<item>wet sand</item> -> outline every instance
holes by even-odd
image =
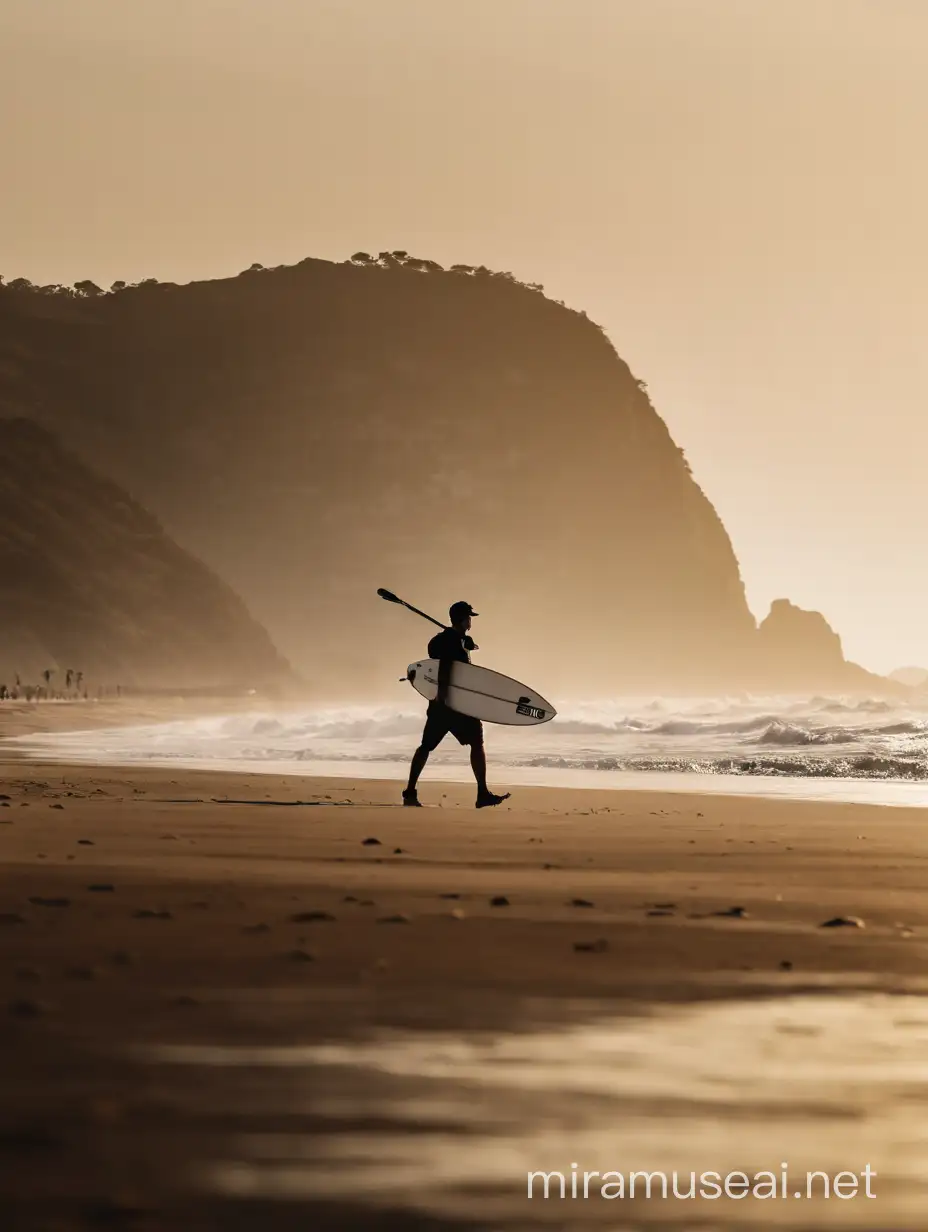
[[[0,802],[0,1071],[0,1189],[13,1226],[253,1227],[489,1226],[475,1193],[416,1202],[414,1178],[403,1187],[354,1177],[327,1188],[320,1144],[348,1127],[368,1169],[381,1150],[385,1161],[416,1127],[418,1159],[446,1140],[474,1145],[495,1116],[483,1090],[480,1116],[466,1117],[493,1061],[478,1051],[455,1070],[432,1071],[430,1096],[415,1086],[428,1078],[428,1041],[461,1041],[565,1037],[578,1050],[578,1025],[700,1014],[692,1023],[723,1081],[734,1038],[708,1006],[795,1005],[792,994],[857,989],[865,997],[913,993],[928,968],[928,902],[923,891],[928,852],[928,811],[775,800],[521,788],[501,809],[476,812],[468,786],[423,783],[424,810],[397,808],[397,783],[7,763]],[[563,1226],[617,1218],[616,1209],[525,1207],[524,1176],[513,1162],[513,1190],[492,1217],[504,1226]],[[521,1107],[520,1125],[558,1124],[568,1155],[574,1103],[544,1099],[537,1075],[495,1098],[496,1112]],[[894,1227],[892,1208],[836,1207],[790,1225]],[[398,1070],[362,1051],[386,1031],[417,1059]],[[254,1166],[273,1144],[292,1163],[256,1182]],[[650,1202],[634,1212],[642,1227],[684,1217]],[[719,1118],[693,1104],[678,1073],[691,1123],[708,1132]],[[876,1125],[845,1167],[885,1145]],[[766,1226],[771,1215],[740,1206],[738,1227]],[[343,1057],[286,1052],[327,1044],[350,1049]],[[716,1203],[689,1226],[720,1226],[724,1214]],[[661,1071],[660,1048],[639,1062],[639,1077]],[[415,1098],[432,1109],[420,1119],[394,1111]],[[828,1024],[801,1022],[793,1028],[827,1042]],[[759,1102],[747,1118],[756,1132],[770,1115]],[[819,927],[834,917],[860,917],[865,926]],[[731,1057],[729,1080],[743,1082],[744,1062]],[[483,1154],[488,1174],[498,1162],[489,1136]],[[661,1168],[657,1139],[645,1166]],[[443,1090],[452,1109],[435,1122]],[[755,1037],[767,1011],[743,1028]],[[612,1093],[627,1113],[630,1090]]]

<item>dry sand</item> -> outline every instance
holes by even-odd
[[[195,1200],[181,1190],[180,1142],[185,1161],[225,1122],[218,1107],[185,1136],[192,1115],[160,1101],[158,1077],[125,1059],[134,1047],[155,1043],[267,1043],[350,1038],[373,1027],[521,1027],[602,1004],[674,1002],[801,988],[824,972],[893,989],[926,970],[928,829],[926,811],[755,799],[518,788],[504,807],[476,812],[470,787],[423,782],[421,811],[398,808],[399,783],[6,763],[0,792],[0,1054],[4,1096],[0,1121],[0,1188],[10,1227],[142,1226],[172,1227],[426,1227],[432,1224],[282,1202],[244,1217],[242,1205]],[[820,928],[824,920],[860,916],[866,927]]]

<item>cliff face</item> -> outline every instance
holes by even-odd
[[[45,669],[81,672],[85,685],[191,687],[227,685],[240,689],[285,683],[292,675],[263,630],[250,618],[239,598],[204,566],[170,540],[155,519],[109,481],[94,474],[38,425],[21,419],[0,419],[0,576],[3,580],[3,599],[0,605],[0,681],[12,689],[16,675],[36,685]]]
[[[757,676],[759,645],[729,537],[641,386],[594,323],[505,276],[445,271],[400,257],[378,264],[315,261],[210,283],[141,285],[106,295],[78,299],[13,289],[0,293],[0,401],[55,428],[77,452],[124,484],[162,519],[171,533],[232,583],[293,662],[324,690],[369,694],[424,651],[428,627],[373,597],[382,584],[442,618],[449,602],[464,597],[482,613],[478,639],[493,650],[480,658],[544,687],[578,694],[750,687]]]

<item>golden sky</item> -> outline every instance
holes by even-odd
[[[248,266],[398,248],[445,263],[471,262],[512,271],[599,320],[651,394],[731,533],[756,614],[778,595],[823,611],[843,636],[848,654],[876,670],[928,660],[928,496],[928,0],[144,0],[0,0],[0,272],[41,282],[153,277],[178,281],[226,275]]]

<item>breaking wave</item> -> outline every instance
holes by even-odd
[[[892,758],[862,755],[835,759],[789,757],[771,758],[723,758],[690,760],[681,758],[622,758],[610,756],[593,758],[541,757],[518,763],[523,766],[551,769],[667,773],[814,778],[860,778],[922,782],[928,780],[928,758]]]
[[[487,740],[494,765],[522,768],[650,772],[835,779],[928,780],[928,699],[902,706],[875,699],[772,697],[743,697],[699,699],[637,698],[562,703],[556,720],[535,728],[492,727]],[[262,763],[407,763],[422,727],[425,703],[408,697],[406,706],[305,708],[194,719],[148,726],[26,737],[14,742],[42,755],[99,762],[240,763],[259,769]],[[432,757],[437,765],[466,765],[467,752],[449,738]]]

